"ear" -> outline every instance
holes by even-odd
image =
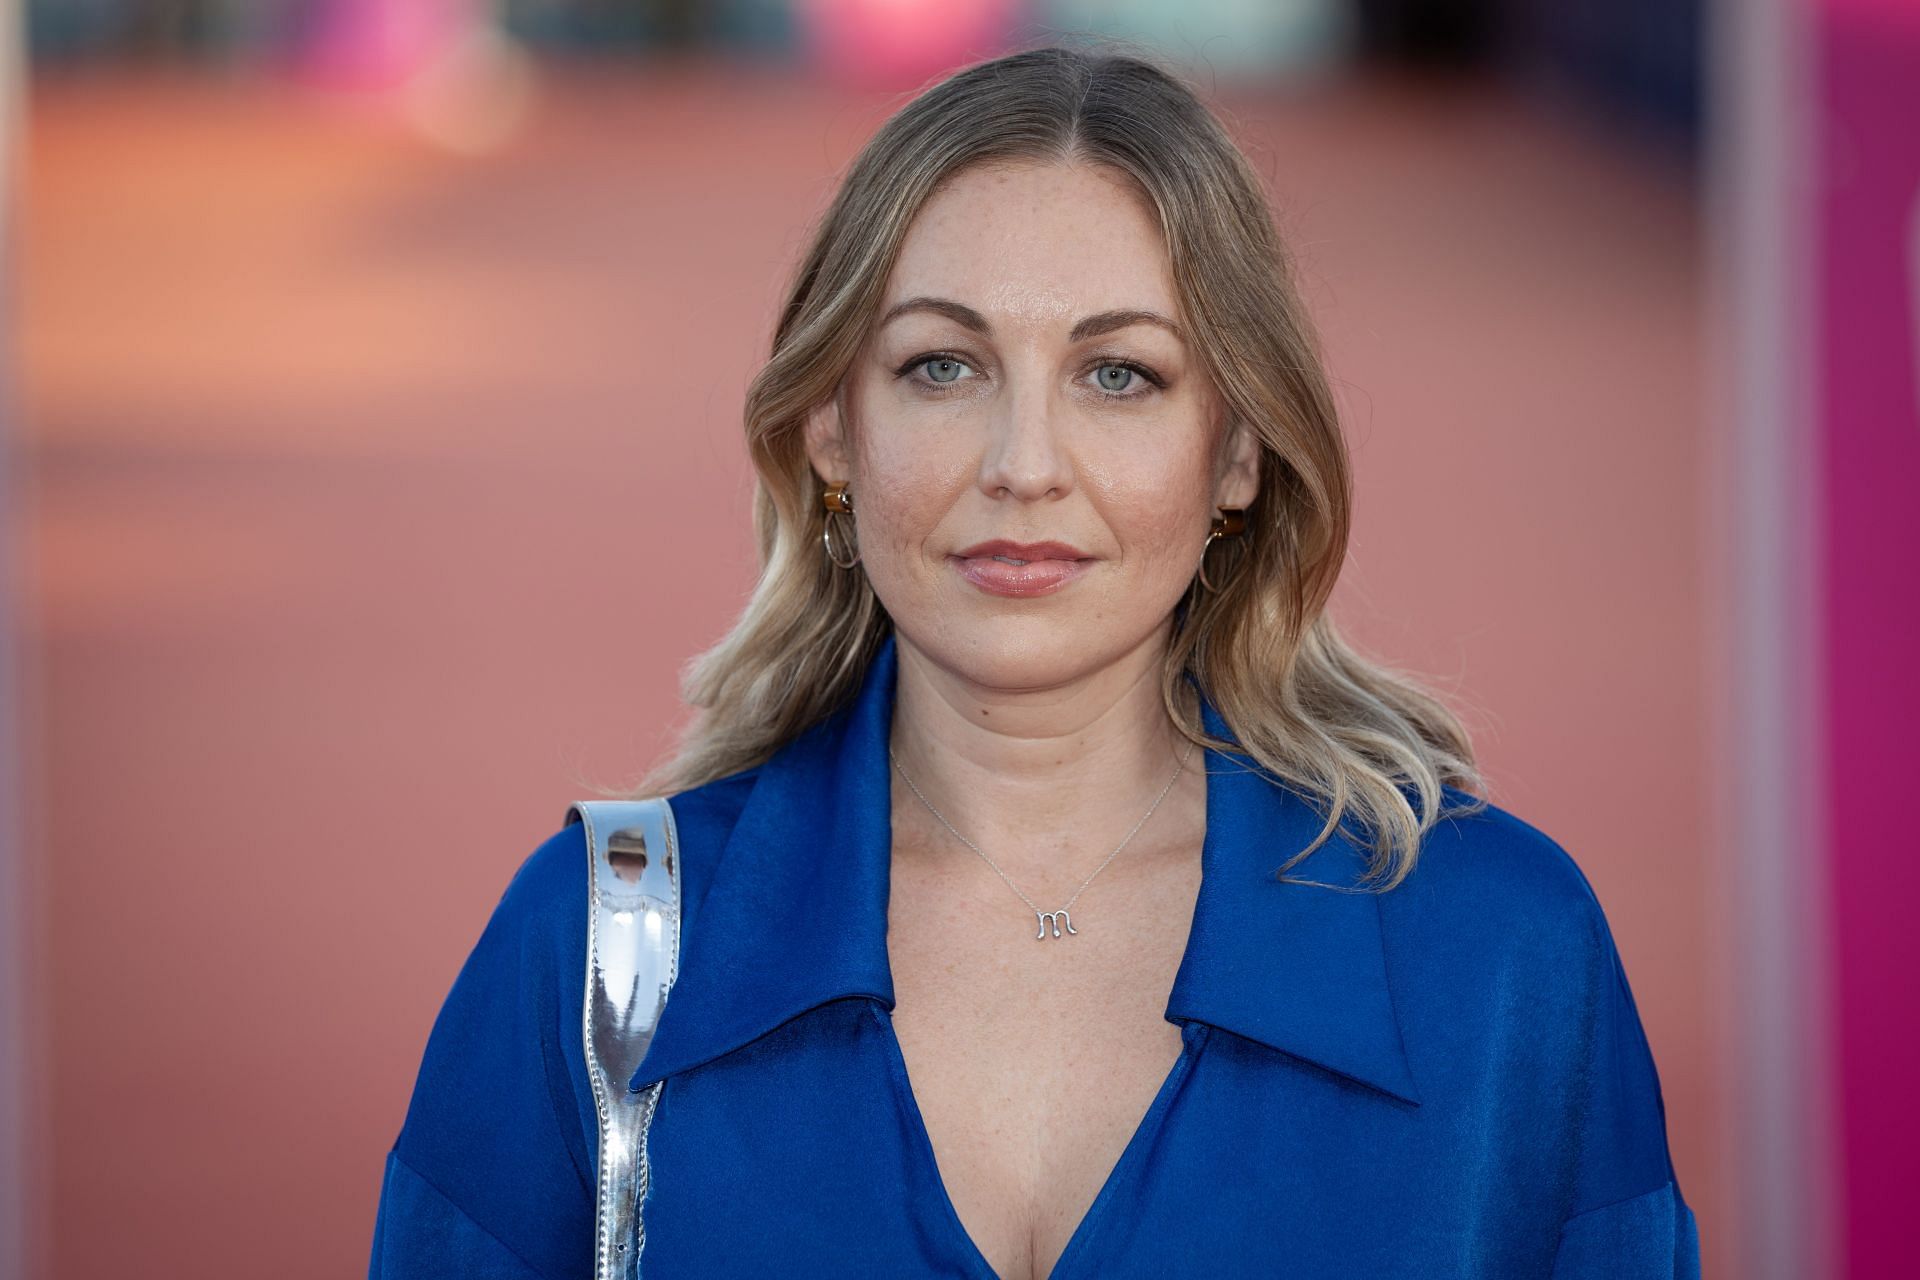
[[[836,394],[810,411],[803,427],[806,453],[816,474],[829,483],[851,479],[851,453],[845,433],[840,394]]]
[[[1244,508],[1250,506],[1258,494],[1260,463],[1263,447],[1257,433],[1237,417],[1231,426],[1223,451],[1222,467],[1215,485],[1215,505],[1224,508]]]

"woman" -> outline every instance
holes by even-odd
[[[744,617],[690,672],[687,695],[705,713],[647,792],[673,795],[684,884],[680,973],[633,1086],[665,1082],[652,1124],[643,1265],[647,1276],[1432,1276],[1604,1278],[1697,1276],[1697,1231],[1669,1159],[1659,1081],[1603,912],[1574,862],[1550,838],[1482,799],[1464,732],[1437,700],[1343,644],[1325,611],[1350,529],[1350,471],[1322,367],[1255,174],[1187,86],[1134,57],[1042,48],[971,67],[924,93],[883,126],[852,167],[799,272],[747,407],[764,570]],[[581,1277],[592,1265],[594,1113],[581,1044],[586,859],[577,825],[537,848],[511,884],[437,1020],[383,1189],[372,1276]]]

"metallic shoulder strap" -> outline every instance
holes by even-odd
[[[664,1080],[632,1094],[627,1085],[646,1052],[677,972],[681,905],[679,853],[672,808],[665,799],[575,801],[567,811],[566,824],[583,823],[590,862],[586,985],[583,1024],[585,1054],[598,1120],[595,1280],[638,1280],[640,1254],[644,1246],[643,1207],[649,1180],[647,1134]]]

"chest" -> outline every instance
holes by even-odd
[[[1107,944],[1106,956],[1035,942],[1014,898],[1002,916],[908,890],[893,913],[894,1007],[870,998],[830,1000],[667,1082],[649,1139],[646,1272],[662,1280],[689,1277],[866,1275],[1161,1280],[1167,1275],[1292,1275],[1304,1280],[1373,1275],[1545,1276],[1571,1196],[1580,1112],[1568,1109],[1568,1088],[1540,1066],[1560,1052],[1536,1024],[1521,1039],[1489,1035],[1490,1014],[1459,1003],[1405,1009],[1422,1100],[1417,1106],[1202,1019],[1188,1024],[1185,1051],[1154,1093],[1154,1075],[1174,1060],[1175,1043],[1159,1039],[1175,955],[1152,910],[1125,916],[1090,892],[1069,943]],[[1007,957],[1051,957],[1052,969],[1023,977]],[[1506,1043],[1518,1057],[1502,1068],[1487,1053]]]
[[[967,1236],[1001,1278],[1046,1277],[1087,1216],[1181,1057],[1182,1031],[1164,1018],[1167,999],[1184,950],[1199,878],[1199,860],[1168,850],[1103,879],[1073,906],[1074,934],[1040,939],[1034,913],[994,877],[987,883],[950,859],[899,859],[892,883],[888,939],[897,1002],[891,1019],[921,1125],[934,1157],[942,1189]]]

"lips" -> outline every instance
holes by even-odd
[[[973,545],[957,553],[963,559],[1002,557],[1020,561],[1052,560],[1075,561],[1089,558],[1085,553],[1072,545],[1056,541],[1024,543],[1003,539],[996,539]]]
[[[1031,597],[1054,593],[1087,571],[1096,562],[1073,545],[1056,541],[1027,543],[998,539],[972,545],[950,558],[962,577],[989,594],[1007,597]]]

